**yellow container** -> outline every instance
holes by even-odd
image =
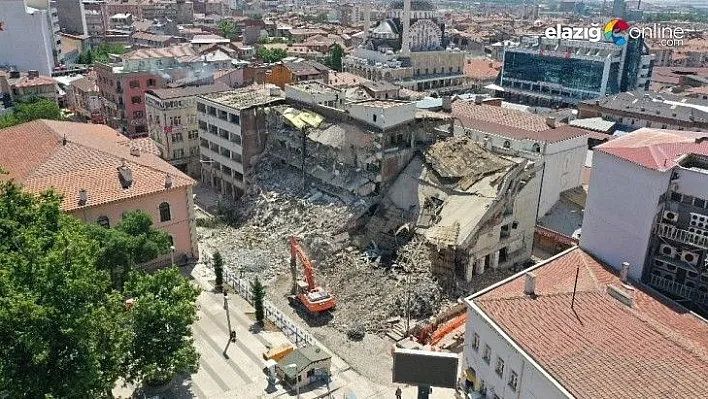
[[[272,348],[262,354],[265,361],[269,360],[280,361],[284,357],[290,353],[294,351],[295,348],[289,344],[285,344],[280,346]]]

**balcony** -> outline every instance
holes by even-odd
[[[681,298],[690,299],[699,304],[708,305],[708,293],[699,291],[694,288],[688,287],[685,285],[656,275],[652,275],[650,281],[651,286],[660,290],[677,296]]]
[[[676,241],[693,246],[700,247],[704,249],[708,249],[708,237],[681,229],[669,224],[659,223],[654,226],[653,232],[660,237]]]

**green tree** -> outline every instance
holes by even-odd
[[[120,288],[131,270],[137,265],[154,260],[160,255],[169,253],[171,244],[170,234],[152,227],[152,220],[149,214],[141,210],[136,210],[125,213],[122,219],[114,228],[109,229],[96,225],[90,225],[90,230],[99,243],[99,250],[97,260],[97,268],[110,272],[115,287]]]
[[[213,256],[213,261],[215,276],[215,283],[217,290],[221,290],[223,285],[223,258],[220,253],[220,252],[216,251]]]
[[[123,348],[129,337],[122,297],[112,290],[110,280],[106,272],[95,269],[97,246],[84,224],[59,210],[60,197],[52,193],[35,195],[22,192],[18,186],[10,182],[2,182],[0,186],[0,392],[6,392],[11,397],[54,398],[73,397],[107,397],[121,373],[121,367],[125,360]]]
[[[288,56],[285,50],[277,48],[271,49],[264,47],[259,47],[256,53],[257,56],[267,63],[272,63],[277,62]]]
[[[326,59],[325,63],[328,67],[337,71],[342,71],[342,59],[344,55],[344,50],[339,44],[335,43],[329,48],[329,52]]]
[[[220,31],[222,36],[229,39],[233,39],[238,36],[238,32],[236,24],[230,20],[223,19],[219,22],[218,27]]]
[[[4,128],[35,120],[39,119],[62,120],[61,110],[55,102],[36,96],[25,96],[27,97],[17,99],[13,105],[12,111],[1,116],[0,119],[0,128]]]
[[[251,294],[255,311],[255,316],[258,323],[262,325],[264,321],[264,306],[265,292],[265,288],[257,276],[250,284]]]
[[[179,273],[175,266],[158,271],[154,274],[148,274],[141,271],[132,271],[125,286],[124,295],[134,299],[134,306],[128,311],[132,327],[133,338],[127,351],[128,356],[126,377],[128,381],[139,382],[154,386],[167,383],[179,372],[196,372],[198,368],[199,356],[194,345],[190,325],[198,319],[195,303],[200,291]]]

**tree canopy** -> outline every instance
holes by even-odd
[[[12,111],[0,117],[0,128],[4,128],[39,119],[62,120],[61,111],[55,102],[42,98],[34,96],[30,96],[15,100]]]
[[[135,264],[151,257],[165,245],[164,233],[153,230],[142,212],[129,213],[113,230],[83,223],[60,210],[61,197],[52,192],[37,194],[24,193],[14,182],[0,182],[0,392],[12,397],[99,398],[109,397],[117,379],[121,377],[138,382],[162,381],[181,371],[194,371],[198,364],[189,326],[196,320],[195,302],[198,292],[174,267],[151,275],[137,271],[130,272],[123,287],[116,288],[106,265]],[[127,312],[124,301],[134,297],[135,305]],[[156,341],[162,348],[151,352]],[[126,257],[117,257],[123,251]]]
[[[115,54],[120,55],[126,52],[125,46],[119,44],[103,43],[90,50],[80,53],[77,62],[80,64],[85,64],[89,65],[95,62],[108,62],[110,59],[109,54]]]
[[[235,23],[230,20],[223,19],[219,22],[218,27],[220,30],[222,36],[229,39],[233,39],[237,37],[239,32],[237,27]]]
[[[332,69],[342,72],[342,59],[344,55],[344,50],[338,43],[334,43],[330,48],[327,56],[325,60],[325,65]]]
[[[256,53],[257,56],[267,63],[272,63],[277,62],[288,56],[285,50],[277,48],[270,49],[265,47],[259,47]]]

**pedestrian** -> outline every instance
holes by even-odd
[[[396,394],[396,399],[401,399],[402,395],[402,391],[400,387],[397,387],[395,394]]]

